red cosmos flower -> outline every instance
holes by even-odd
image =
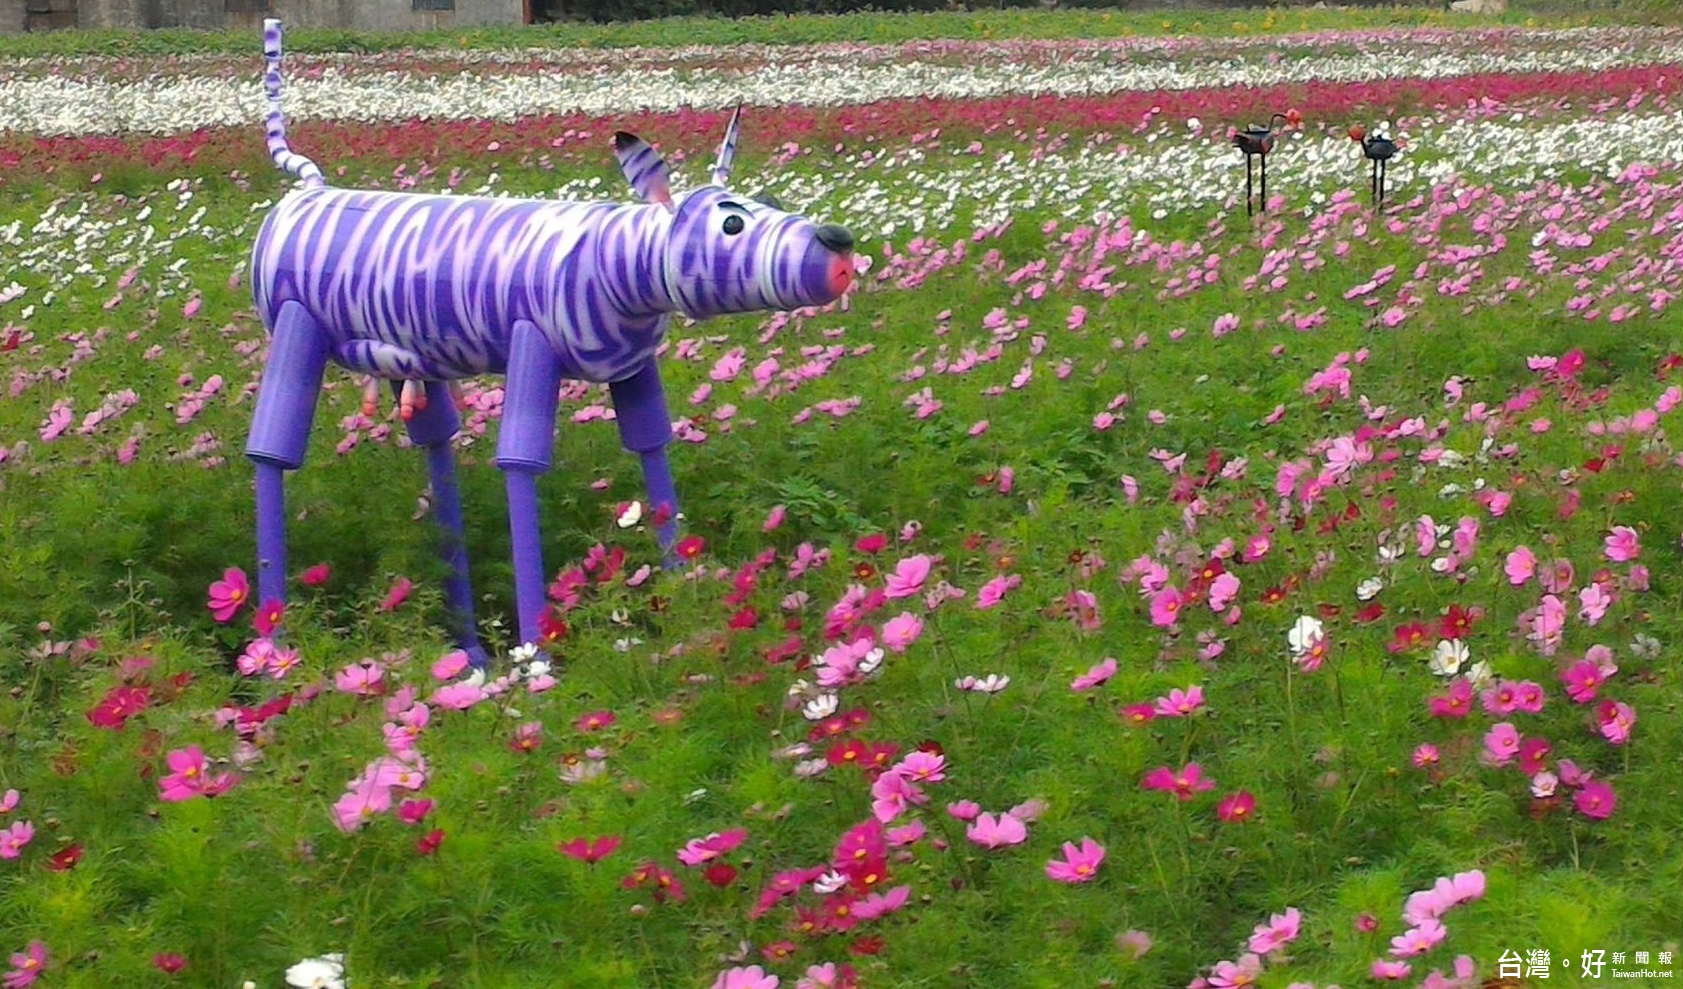
[[[873,555],[882,551],[887,546],[887,536],[881,532],[862,537],[855,542],[854,549],[858,552],[869,555]]]
[[[550,607],[540,613],[538,621],[540,638],[546,644],[552,644],[568,636],[570,630],[557,609]]]
[[[745,607],[731,615],[727,623],[729,629],[741,631],[750,630],[758,626],[760,619],[759,614],[751,607]]]
[[[875,956],[883,949],[885,941],[882,937],[873,935],[858,938],[851,942],[848,948],[849,953],[859,956]],[[851,977],[851,970],[849,969],[850,976],[849,985],[858,985]],[[837,986],[841,986],[842,982],[838,979]]]
[[[1440,619],[1438,632],[1441,639],[1468,639],[1478,616],[1477,612],[1462,608],[1460,605],[1451,605],[1445,615]]]
[[[1384,605],[1378,602],[1371,602],[1354,613],[1353,617],[1356,622],[1362,624],[1367,624],[1375,622],[1383,618],[1386,612]]]
[[[1396,626],[1392,640],[1387,646],[1388,651],[1395,654],[1427,646],[1431,637],[1431,632],[1423,623],[1414,622]]]
[[[649,517],[649,522],[657,528],[670,522],[674,516],[672,506],[668,503],[662,503],[655,506]]]
[[[79,845],[73,843],[51,856],[47,866],[49,870],[57,872],[68,871],[76,866],[83,854],[83,848]]]
[[[593,839],[577,838],[557,845],[557,849],[561,854],[592,865],[608,857],[620,847],[622,840],[620,836],[607,836]]]
[[[154,956],[152,962],[155,967],[166,974],[176,974],[186,967],[187,961],[183,956],[173,953],[161,953]]]
[[[258,634],[263,637],[271,637],[283,620],[285,613],[285,605],[277,600],[272,600],[260,606],[254,614],[254,626]]]
[[[319,563],[304,570],[300,576],[300,581],[304,586],[315,587],[325,585],[329,580],[331,572],[327,563]]]
[[[705,542],[700,536],[690,535],[678,541],[674,548],[674,553],[680,558],[686,561],[692,561],[698,558],[705,550]]]
[[[867,746],[864,741],[857,739],[850,739],[847,741],[833,745],[827,750],[825,758],[828,764],[833,767],[862,764],[867,754]]]
[[[728,863],[718,862],[704,870],[703,877],[708,883],[716,887],[725,887],[734,882],[738,875],[738,870]]]
[[[145,710],[150,702],[150,687],[119,686],[112,689],[87,715],[88,720],[97,727],[120,731],[125,725],[127,720]]]
[[[416,841],[416,849],[419,855],[428,856],[434,854],[445,838],[445,831],[435,828]]]

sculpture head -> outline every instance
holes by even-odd
[[[629,183],[644,200],[661,205],[672,214],[664,264],[668,292],[680,311],[696,318],[732,313],[785,310],[825,305],[842,296],[854,283],[853,237],[845,227],[819,223],[781,209],[774,201],[734,194],[725,187],[734,158],[740,111],[732,117],[710,182],[674,202],[670,190],[669,171],[663,159],[644,141],[623,131],[616,135],[616,154]]]

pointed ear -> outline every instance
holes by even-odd
[[[712,184],[722,186],[728,181],[734,161],[739,135],[741,108],[740,102],[733,113],[728,125],[712,174]]]
[[[661,156],[647,143],[634,135],[622,131],[615,134],[615,152],[622,171],[636,194],[646,202],[656,203],[672,209],[669,169]]]

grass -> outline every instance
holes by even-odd
[[[1673,315],[1614,323],[1567,316],[1566,299],[1608,285],[1665,242],[1650,219],[1584,198],[1626,253],[1603,271],[1539,273],[1527,256],[1548,203],[1514,209],[1470,296],[1438,294],[1442,244],[1489,242],[1471,211],[1405,204],[1394,234],[1355,210],[1329,227],[1290,209],[1268,219],[1181,214],[1139,228],[1173,233],[1114,252],[1113,294],[1074,286],[1093,254],[1048,213],[1026,212],[910,291],[875,282],[842,311],[797,320],[773,334],[754,316],[673,329],[698,352],[664,366],[675,415],[697,415],[709,439],[673,447],[689,530],[705,538],[701,580],[659,571],[639,587],[617,577],[585,589],[555,650],[558,687],[433,715],[421,738],[433,810],[418,828],[383,815],[351,835],[334,827],[330,806],[384,748],[385,703],[333,689],[335,673],[368,658],[427,698],[431,665],[447,648],[429,527],[410,518],[426,483],[418,453],[369,437],[344,456],[333,450],[357,401],[349,376],[331,371],[307,467],[289,479],[292,561],[332,565],[324,587],[294,587],[283,638],[303,660],[283,681],[236,673],[252,615],[218,625],[205,608],[207,584],[251,558],[250,468],[240,456],[262,337],[235,273],[276,179],[134,189],[136,196],[30,187],[0,206],[0,230],[16,220],[56,250],[0,274],[32,290],[0,314],[34,335],[0,358],[14,389],[0,414],[0,646],[0,793],[15,786],[35,839],[0,869],[0,951],[43,940],[56,960],[41,986],[112,986],[155,980],[159,953],[181,954],[183,986],[273,985],[300,958],[344,951],[353,986],[704,986],[743,949],[793,942],[784,985],[818,961],[851,962],[866,987],[1181,986],[1290,905],[1304,911],[1304,934],[1261,984],[1357,982],[1399,933],[1403,898],[1442,875],[1482,868],[1489,892],[1446,918],[1449,938],[1414,974],[1466,952],[1491,977],[1503,952],[1543,949],[1572,961],[1550,984],[1595,985],[1576,966],[1582,950],[1675,952],[1683,862],[1673,837],[1683,733],[1677,708],[1680,502],[1666,429],[1614,439],[1587,428],[1655,405],[1680,340]],[[913,552],[969,595],[929,613],[913,598],[869,616],[873,627],[905,609],[925,618],[922,638],[840,699],[871,717],[853,736],[907,751],[934,740],[949,766],[920,817],[929,833],[889,862],[912,901],[890,918],[819,939],[792,933],[789,904],[755,921],[748,910],[773,873],[827,862],[840,836],[870,815],[869,783],[850,767],[799,780],[786,750],[812,728],[784,699],[816,670],[765,656],[793,633],[808,657],[824,650],[825,614],[852,583],[876,586]],[[608,423],[570,421],[596,394],[565,401],[555,470],[541,483],[550,570],[580,566],[598,544],[626,551],[624,574],[657,561],[651,535],[612,523],[641,482]],[[1506,555],[1520,544],[1577,568],[1568,606],[1603,567],[1618,584],[1631,570],[1602,553],[1612,525],[1639,531],[1651,589],[1623,591],[1598,626],[1572,617],[1560,653],[1542,657],[1513,630],[1542,592],[1503,578]],[[1439,621],[1452,606],[1479,610],[1468,647],[1503,680],[1538,682],[1549,696],[1542,714],[1431,719],[1425,702],[1444,688],[1421,653],[1386,650],[1397,624]],[[512,598],[501,484],[482,439],[461,451],[471,559],[488,641],[507,651]],[[1619,807],[1605,822],[1529,797],[1525,775],[1479,762],[1485,732],[1502,719],[1613,783]],[[1236,625],[1194,604],[1172,634],[1156,626],[1125,568],[1148,555],[1182,588],[1225,539],[1239,546],[1267,530],[1271,550],[1243,566]],[[254,734],[234,788],[215,799],[159,802],[166,754],[192,744],[228,760],[237,740],[214,712],[292,694],[294,706]],[[1437,438],[1370,438],[1379,457],[1310,508],[1273,493],[1282,463],[1322,459],[1326,441],[1418,415]],[[1561,689],[1561,669],[1602,643],[1621,669],[1601,690],[1639,716],[1629,744],[1612,746]],[[941,808],[962,798],[994,813],[1035,798],[1047,804],[1021,847],[985,851]],[[840,346],[831,371],[770,395],[711,373],[731,347],[788,368]],[[1345,291],[1388,264],[1406,280],[1422,263],[1421,301],[1395,330]],[[1480,520],[1479,544],[1456,578],[1415,553],[1415,520]],[[719,887],[672,858],[687,841],[738,827],[749,832]],[[1043,875],[1045,861],[1086,834],[1109,852],[1095,883],[1063,887]],[[56,401],[82,416],[125,387],[137,403],[86,436],[38,437]],[[1200,715],[1128,727],[1117,710],[1198,683],[1209,700]],[[1219,787],[1186,803],[1139,787],[1146,772],[1198,761]],[[1285,632],[1310,613],[1324,618],[1332,653],[1315,673],[1290,663]],[[117,731],[86,717],[124,679],[151,686],[150,705]],[[1337,263],[1289,266],[1282,291],[1246,287],[1271,254],[1303,240]],[[620,884],[645,859],[675,871],[688,893],[680,904]],[[1304,394],[1313,375],[1360,350],[1348,399]],[[595,867],[558,854],[561,841],[613,834],[625,843]],[[505,169],[498,187],[538,194],[579,173]],[[1575,385],[1527,369],[1528,357],[1585,354]],[[778,555],[740,602],[726,579],[766,550]],[[1218,821],[1216,799],[1244,790],[1257,799],[1254,821]],[[191,423],[177,424],[180,402],[216,374],[225,384]],[[1214,254],[1219,277],[1182,298],[1168,284]],[[1109,655],[1119,672],[1096,692],[1072,692],[1071,679]],[[46,305],[53,258],[92,270]],[[981,587],[1005,573],[1022,578],[995,609],[974,607]],[[1378,573],[1383,618],[1362,621],[1356,586]],[[1013,271],[1075,272],[1036,300]],[[855,395],[855,412],[796,425],[800,410]],[[1068,615],[1071,591],[1091,591],[1100,624],[1087,629]],[[803,542],[835,557],[803,578],[787,572]],[[956,678],[1009,675],[996,696],[956,690]],[[1513,400],[1536,402],[1487,426],[1466,413]],[[1499,518],[1474,500],[1479,484],[1515,496]],[[1277,321],[1287,306],[1328,318],[1304,333]],[[995,309],[1030,323],[1015,337],[986,329]],[[943,408],[918,419],[905,402],[927,386]],[[396,610],[379,606],[399,575],[417,588]],[[1463,454],[1463,465],[1418,463],[1437,444]],[[1116,942],[1128,930],[1154,940],[1138,960]],[[939,371],[970,348],[983,357],[964,375]],[[1437,767],[1410,764],[1421,742],[1441,748]],[[1226,640],[1220,657],[1200,659],[1200,632]],[[510,744],[533,721],[542,727],[534,752]],[[605,751],[602,775],[578,782],[595,746]],[[587,733],[577,720],[604,710],[615,724]],[[1122,423],[1093,426],[1120,392]],[[871,554],[855,540],[880,531],[889,548]],[[1197,487],[1214,458],[1233,475]],[[139,453],[124,467],[115,454],[134,435]]]
[[[1506,15],[1454,14],[1430,5],[1363,6],[1334,10],[1294,7],[1144,10],[1085,9],[1061,11],[999,9],[958,12],[870,13],[732,18],[686,17],[606,24],[574,23],[409,32],[374,32],[300,28],[287,31],[287,50],[300,53],[375,52],[399,49],[492,49],[530,47],[666,47],[681,38],[686,45],[819,44],[849,41],[888,44],[934,39],[989,40],[1012,38],[1049,39],[1174,35],[1237,35],[1403,27],[1519,25],[1568,26],[1615,22],[1673,23],[1675,11],[1660,3],[1614,3],[1593,7],[1540,3],[1515,3]],[[152,31],[71,31],[0,36],[0,58],[197,55],[250,56],[250,32],[165,29]]]

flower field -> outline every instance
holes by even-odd
[[[330,369],[307,465],[287,479],[293,579],[286,608],[255,599],[253,473],[242,452],[268,343],[251,305],[249,255],[261,218],[289,186],[264,152],[259,51],[0,60],[0,869],[0,986],[719,987],[723,989],[1673,985],[1683,978],[1683,774],[1683,452],[1668,438],[1683,402],[1683,30],[1555,26],[1391,28],[1240,36],[932,40],[669,48],[404,49],[288,57],[289,137],[337,186],[628,201],[611,135],[636,130],[674,162],[678,187],[703,183],[731,107],[746,106],[735,187],[854,231],[859,287],[826,310],[673,323],[664,354],[685,565],[663,568],[636,458],[621,450],[606,387],[564,384],[554,469],[539,484],[550,586],[544,643],[517,642],[503,477],[490,461],[504,401],[500,378],[465,381],[457,451],[487,676],[451,647],[425,464],[389,403],[367,415],[358,378]],[[1269,209],[1249,218],[1232,131],[1293,110],[1269,162]],[[1387,202],[1375,209],[1356,128],[1398,140]]]

